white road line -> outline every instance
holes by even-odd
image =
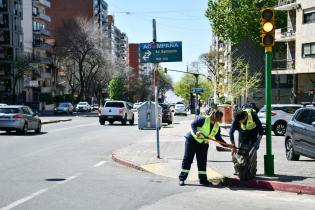
[[[26,197],[12,203],[7,206],[4,207],[0,209],[1,210],[9,210],[15,207],[20,205],[21,204],[26,202],[36,197],[36,196],[40,196],[38,195],[42,194],[48,190],[49,189],[42,189]]]
[[[74,175],[76,176],[72,176],[63,181],[57,182],[58,185],[60,185],[70,181],[78,177],[78,175]]]
[[[95,168],[99,167],[107,162],[108,161],[102,161],[94,165]]]

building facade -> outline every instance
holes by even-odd
[[[16,62],[19,55],[23,54],[23,31],[21,25],[23,17],[22,0],[0,0],[0,102],[7,103],[11,103],[13,100],[13,96],[14,91],[17,95],[22,95],[23,83],[19,79],[13,92],[14,81],[16,80],[17,73],[14,67],[14,62]]]
[[[290,83],[290,88],[283,89],[280,88],[281,93],[278,93],[278,102],[286,102],[299,103],[305,101],[315,101],[315,21],[315,1],[305,0],[279,0],[275,9],[281,11],[287,11],[287,27],[276,29],[276,42],[283,44],[285,47],[282,57],[278,56],[274,62],[273,70],[272,72],[275,76],[277,85],[281,86],[285,83]]]

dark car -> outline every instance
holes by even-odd
[[[297,110],[291,121],[288,123],[286,132],[285,141],[286,158],[289,160],[299,160],[300,155],[315,159],[315,107],[305,107]]]
[[[171,107],[170,105],[162,103],[158,104],[162,107],[162,123],[172,124],[173,122],[173,117]]]
[[[73,114],[73,112],[74,108],[72,104],[67,102],[63,102],[65,103],[59,103],[57,107],[54,110],[54,114]]]

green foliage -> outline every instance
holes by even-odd
[[[259,38],[260,30],[260,8],[257,8],[257,3],[261,2],[261,0],[209,0],[207,9],[205,15],[209,20],[211,24],[213,32],[225,40],[229,40],[233,43],[237,43],[243,39],[250,39],[258,42]],[[276,16],[276,27],[281,28],[286,26],[286,13],[284,12],[277,11]],[[277,4],[278,0],[266,0],[263,6],[266,7],[273,7]]]
[[[46,104],[53,104],[54,102],[53,98],[51,93],[41,93],[39,97],[39,100],[42,102],[46,102]]]
[[[174,86],[175,94],[182,97],[185,101],[189,101],[189,97],[192,90],[195,86],[196,80],[194,76],[190,74],[187,74],[181,78],[181,80],[176,83],[175,84]],[[200,99],[202,100],[206,100],[212,96],[212,87],[211,83],[204,79],[201,79],[199,76],[199,87],[201,87],[205,90],[204,91],[201,95],[200,93]]]
[[[125,91],[124,81],[120,78],[113,78],[109,83],[109,97],[114,100],[122,100],[123,96],[123,95]]]

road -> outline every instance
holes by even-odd
[[[112,161],[111,157],[112,151],[145,138],[153,131],[141,131],[137,129],[137,125],[132,126],[110,125],[100,126],[96,117],[74,117],[72,121],[52,124],[43,125],[43,134],[37,135],[30,133],[26,136],[11,134],[0,133],[0,210],[17,209],[39,210],[74,209],[125,209],[208,209],[212,206],[214,210],[219,208],[228,209],[241,209],[245,210],[254,208],[267,209],[283,209],[288,207],[293,208],[313,209],[315,202],[314,197],[310,196],[276,192],[264,192],[246,189],[210,188],[193,185],[182,187],[178,187],[177,180],[143,172],[122,166]],[[184,117],[175,117],[175,122],[180,121]]]

